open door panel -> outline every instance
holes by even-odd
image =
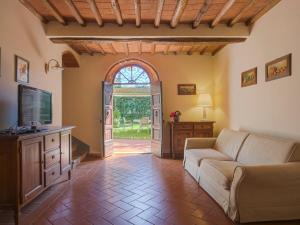
[[[155,156],[162,157],[162,125],[163,121],[162,116],[163,118],[162,111],[162,86],[160,81],[158,81],[151,84],[151,101],[152,119],[151,124],[152,129],[151,146],[151,151]]]
[[[102,98],[103,105],[102,109],[103,109],[102,115],[103,133],[103,157],[108,157],[112,155],[113,153],[112,131],[113,125],[113,108],[112,103],[113,89],[113,85],[109,83],[103,81],[102,84],[102,92],[103,100]]]

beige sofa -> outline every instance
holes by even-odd
[[[240,131],[236,131],[224,129],[217,138],[187,138],[184,153],[184,168],[193,176],[203,189],[211,195],[233,221],[242,223],[246,222],[267,221],[300,219],[300,149],[296,147],[296,143],[290,140],[258,135]]]

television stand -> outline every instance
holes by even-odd
[[[47,131],[42,131],[33,133],[15,134],[10,133],[0,134],[0,169],[1,173],[0,188],[0,210],[9,209],[14,209],[15,223],[17,225],[21,224],[19,215],[22,208],[50,187],[63,181],[71,180],[72,146],[72,141],[71,130],[75,127],[46,127]]]

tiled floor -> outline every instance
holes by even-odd
[[[114,141],[113,139],[113,144],[114,154],[130,154],[135,153],[133,154],[140,153],[150,153],[151,151],[151,141],[149,140],[138,140],[120,139],[115,139]]]
[[[141,154],[139,155],[119,155],[103,160],[97,160],[85,162],[78,167],[75,171],[73,181],[62,184],[64,190],[59,190],[60,194],[57,199],[48,205],[39,216],[35,215],[36,219],[33,225],[109,225],[113,224],[118,225],[146,225],[150,224],[163,225],[231,225],[232,223],[224,214],[214,201],[202,190],[186,171],[183,170],[181,161],[177,160],[158,159],[150,154]],[[296,223],[268,223],[268,225],[275,224],[280,225],[284,224],[288,225]]]

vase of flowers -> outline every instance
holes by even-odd
[[[174,111],[176,112],[171,112],[170,115],[170,121],[173,122],[179,122],[180,117],[181,113],[180,111]]]

